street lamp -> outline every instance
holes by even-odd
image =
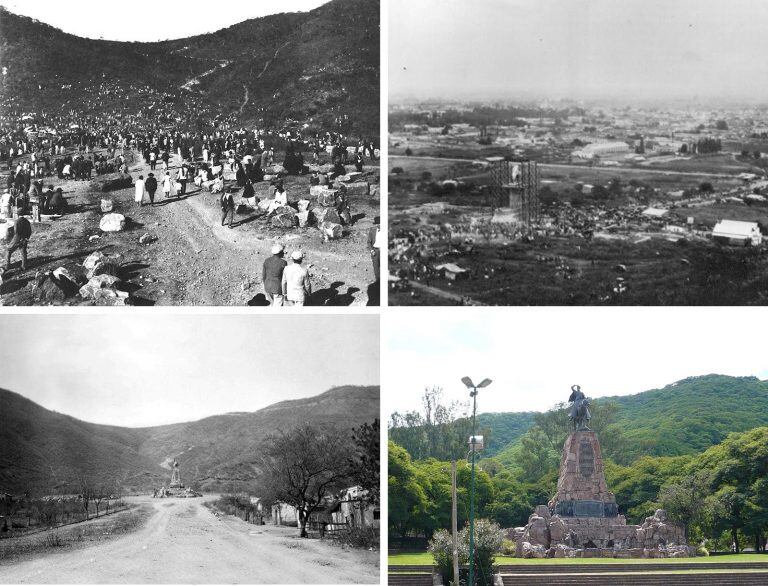
[[[477,448],[477,437],[475,433],[476,405],[476,400],[478,389],[486,387],[492,383],[491,379],[485,379],[480,383],[475,385],[470,377],[465,376],[461,380],[470,391],[470,395],[473,399],[472,426],[472,434],[470,438],[471,476],[470,505],[470,532],[469,555],[469,573],[467,586],[474,586],[474,508],[475,486],[475,455]]]

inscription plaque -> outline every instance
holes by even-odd
[[[580,444],[579,457],[579,462],[578,462],[580,474],[585,477],[589,477],[593,475],[595,470],[594,453],[591,443],[586,440],[582,440]]]

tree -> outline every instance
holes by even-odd
[[[744,513],[747,507],[747,497],[732,486],[724,486],[711,498],[710,503],[714,520],[714,530],[719,531],[726,530],[730,531],[732,541],[736,546],[736,553],[739,553],[739,545],[738,532],[744,525]]]
[[[716,129],[719,130],[728,130],[728,125],[726,121],[724,120],[717,120],[716,123]]]
[[[89,506],[90,502],[93,498],[95,490],[93,484],[90,479],[85,476],[81,476],[78,481],[81,503],[87,521],[89,518]]]
[[[707,498],[710,493],[713,476],[710,470],[698,470],[679,479],[663,487],[659,495],[659,502],[671,519],[683,525],[685,538],[687,542],[691,527],[699,524],[707,516],[708,506]]]
[[[347,460],[350,444],[349,436],[333,428],[304,424],[290,431],[270,436],[266,440],[259,462],[262,473],[261,482],[267,497],[274,502],[281,502],[294,506],[298,512],[301,537],[307,537],[306,525],[311,514],[324,504],[326,498],[349,482]]]
[[[710,193],[714,190],[713,186],[711,182],[702,182],[699,186],[699,191],[703,193]]]
[[[378,418],[371,424],[366,423],[353,431],[354,451],[353,456],[348,458],[349,472],[349,478],[367,492],[366,500],[376,505],[380,503],[380,426]]]
[[[404,537],[414,526],[414,519],[426,510],[427,500],[423,489],[416,480],[416,470],[407,451],[397,444],[390,440],[388,444],[388,519],[390,531]]]

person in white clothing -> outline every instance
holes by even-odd
[[[174,193],[173,184],[174,182],[171,177],[169,172],[167,171],[163,179],[162,186],[163,191],[165,199],[169,199]]]
[[[282,181],[278,181],[275,187],[274,198],[270,203],[268,209],[268,214],[272,214],[275,210],[283,206],[289,205],[288,204],[287,192],[284,189]]]
[[[135,183],[135,194],[134,198],[135,202],[141,206],[143,206],[144,195],[145,189],[145,184],[143,176],[141,174]]]
[[[308,297],[311,295],[311,284],[308,271],[302,266],[303,256],[303,252],[296,250],[291,255],[292,263],[284,268],[282,279],[282,288],[284,298],[289,306],[304,306]]]

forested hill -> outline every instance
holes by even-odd
[[[599,401],[614,401],[620,406],[616,418],[616,423],[623,427],[628,440],[645,448],[645,452],[651,455],[679,455],[696,453],[721,442],[729,433],[745,431],[760,426],[768,425],[768,381],[762,381],[755,377],[735,377],[713,374],[684,379],[661,388],[623,397],[606,397]]]
[[[621,441],[615,447],[622,450],[627,461],[643,455],[670,456],[698,453],[722,441],[729,433],[745,431],[760,426],[768,425],[768,382],[752,377],[739,377],[711,374],[681,380],[659,389],[648,390],[634,395],[604,397],[593,401],[594,420],[593,427],[604,435],[606,445],[621,433]],[[545,430],[553,444],[561,446],[566,430],[566,417],[563,409],[558,413],[487,413],[478,415],[478,433],[488,434],[484,457],[498,457],[503,461],[511,461],[522,439],[537,423]],[[431,455],[414,453],[413,442],[416,430],[390,429],[390,437],[409,451],[414,459]],[[451,425],[456,431],[456,442],[465,435],[468,428],[466,420],[458,420]],[[446,454],[438,454],[434,457],[445,458]]]

